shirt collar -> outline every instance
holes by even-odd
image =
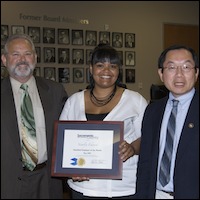
[[[10,78],[10,79],[12,87],[14,93],[18,93],[18,92],[20,89],[20,87],[22,83],[11,77]],[[33,90],[35,83],[35,79],[33,75],[26,83],[28,85],[30,93],[32,90],[33,92]]]
[[[170,91],[169,96],[168,102],[171,104],[172,104],[172,100],[175,99],[179,101],[179,103],[183,105],[184,104],[188,101],[192,99],[194,95],[195,91],[194,87],[192,90],[191,90],[187,93],[182,95],[177,98],[174,97]]]

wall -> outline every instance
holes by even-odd
[[[157,59],[163,49],[163,24],[167,23],[186,24],[199,25],[199,1],[115,1],[15,1],[1,1],[1,24],[16,25],[24,25],[27,31],[27,26],[47,27],[73,29],[104,31],[106,27],[111,32],[135,33],[136,45],[134,49],[130,49],[136,52],[136,65],[133,67],[122,66],[125,69],[135,68],[135,83],[127,83],[127,88],[140,92],[146,99],[150,100],[150,88],[151,84],[161,84],[161,83],[157,74]],[[88,83],[73,83],[72,74],[71,75],[71,82],[64,85],[70,95],[75,92],[86,87]],[[27,20],[20,18],[20,14],[24,15],[41,16],[41,20]],[[45,20],[44,16],[55,18],[62,17],[57,21]],[[79,19],[87,19],[90,24],[81,24]],[[45,63],[41,63],[37,65],[45,68],[51,65]],[[131,50],[124,48],[118,49],[124,52]],[[70,44],[66,47],[71,49],[75,47]],[[68,67],[72,68],[76,66],[70,63]],[[57,61],[53,66],[60,67]],[[88,49],[85,45],[80,48]],[[85,64],[84,64],[84,69],[89,67]],[[38,46],[45,47],[44,43]],[[64,21],[60,20],[64,17]]]

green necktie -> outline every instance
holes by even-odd
[[[38,159],[37,158],[37,144],[36,137],[35,122],[34,118],[32,102],[27,89],[28,89],[28,85],[24,84],[22,84],[20,88],[23,90],[22,100],[21,107],[21,120],[22,124],[21,128],[22,136],[22,159],[24,166],[30,170],[32,172],[37,164]]]

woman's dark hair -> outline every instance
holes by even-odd
[[[103,62],[102,63],[106,62],[110,62],[112,64],[116,64],[119,68],[119,73],[118,78],[116,82],[116,85],[121,86],[121,87],[125,85],[122,83],[121,82],[121,70],[120,70],[122,66],[121,61],[121,60],[118,53],[114,48],[109,45],[105,44],[99,44],[93,51],[90,58],[90,63],[92,66],[99,62]],[[88,87],[93,88],[94,86],[94,80],[92,75],[90,73],[90,86]]]
[[[195,63],[195,68],[199,68],[199,62],[198,57],[194,50],[192,48],[182,45],[181,45],[175,44],[177,45],[173,45],[165,49],[161,54],[158,60],[158,68],[163,68],[163,63],[165,62],[166,56],[166,55],[169,51],[174,50],[184,49],[188,51],[192,54],[193,59]]]

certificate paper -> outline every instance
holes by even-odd
[[[122,164],[123,162],[118,154],[119,150],[119,146],[123,139],[124,123],[125,122],[119,121],[58,121],[60,120],[54,122],[54,132],[53,147],[52,158],[51,175],[55,177],[80,177],[112,179],[122,179]]]
[[[65,130],[64,137],[63,163],[62,167],[64,168],[68,167],[69,168],[78,168],[76,167],[99,169],[110,169],[112,168],[112,164],[113,144],[113,131],[111,130],[106,131],[106,130],[102,131],[98,130]]]

